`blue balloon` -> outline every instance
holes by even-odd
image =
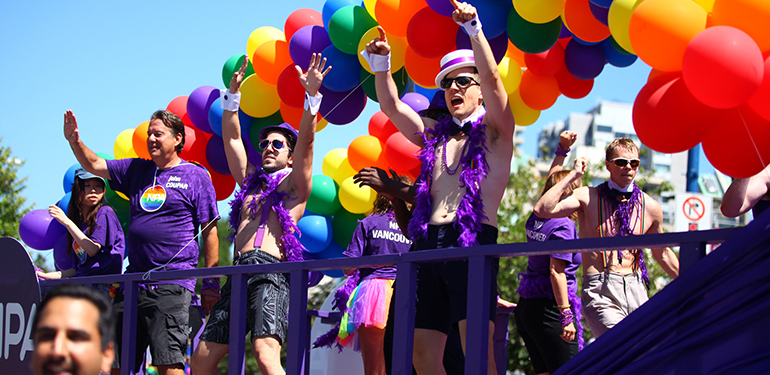
[[[243,111],[238,112],[239,121],[241,129],[241,135],[244,139],[248,139],[249,137],[251,126],[255,118],[248,115]]]
[[[53,248],[54,264],[57,271],[66,270],[70,269],[74,267],[74,263],[73,254],[67,255],[67,250],[69,246],[66,235],[62,235],[56,242]]]
[[[357,56],[342,52],[332,44],[323,50],[322,54],[327,60],[327,64],[333,67],[326,76],[323,81],[323,85],[330,90],[337,92],[345,92],[354,89],[361,81],[361,72],[362,68]]]
[[[327,248],[332,241],[333,236],[332,227],[332,221],[330,217],[318,215],[308,215],[303,217],[298,221],[297,226],[301,234],[298,238],[301,244],[305,247],[307,252],[313,253],[317,253]]]
[[[343,258],[346,256],[342,253],[346,250],[335,241],[332,241],[328,247],[322,251],[311,255],[316,259],[326,259]],[[342,270],[330,270],[328,271],[320,271],[325,275],[335,278],[339,278],[345,276]]]
[[[325,29],[328,30],[330,20],[335,12],[340,9],[346,6],[353,5],[360,5],[359,1],[349,0],[327,0],[324,4],[322,10],[322,18]]]
[[[218,136],[222,137],[222,122],[223,110],[221,106],[221,101],[217,97],[209,108],[208,114],[208,118],[209,124],[213,132]]]
[[[75,172],[78,167],[80,167],[80,163],[76,163],[69,167],[65,173],[63,179],[63,184],[64,192],[67,193],[71,192],[75,177]]]
[[[618,49],[623,47],[616,47],[613,42],[612,35],[610,37],[601,42],[600,45],[604,53],[605,58],[609,64],[618,67],[627,67],[633,64],[638,58],[636,55],[630,54]]]
[[[513,6],[512,0],[468,0],[467,3],[471,4],[477,9],[480,20],[483,26],[484,33],[487,38],[492,39],[506,32],[507,26],[508,15]]]
[[[589,0],[590,3],[599,7],[605,8],[609,8],[611,5],[613,0]]]
[[[67,192],[57,203],[57,206],[62,209],[65,213],[66,214],[68,214],[68,210],[69,204],[71,200],[72,194],[71,192]]]

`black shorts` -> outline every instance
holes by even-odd
[[[577,334],[573,341],[569,342],[564,341],[561,337],[563,330],[559,319],[560,313],[555,300],[548,298],[520,298],[514,316],[517,329],[524,342],[536,373],[553,373],[566,362],[578,353],[578,341]]]
[[[171,365],[184,363],[189,337],[189,310],[192,296],[192,292],[181,286],[173,284],[166,284],[146,289],[139,288],[137,298],[137,321],[134,372],[140,369],[144,353],[149,344],[153,365]],[[114,304],[118,318],[116,330],[116,354],[113,366],[119,369],[122,338],[123,304],[124,293],[117,293]]]
[[[265,336],[277,336],[280,344],[285,341],[288,330],[288,312],[290,299],[288,275],[284,274],[272,273],[268,274],[254,274],[249,277],[247,295],[247,330],[251,330],[251,340]],[[221,291],[221,298],[214,306],[200,340],[229,345],[229,340],[231,292],[232,285],[230,276]],[[234,260],[233,265],[269,264],[281,262],[278,258],[259,250],[254,250],[241,255]]]
[[[417,279],[417,295],[415,324],[416,328],[436,330],[448,334],[450,326],[456,328],[459,321],[466,319],[468,286],[468,260],[463,260],[419,264]],[[418,239],[414,244],[416,251],[454,247],[459,247],[458,240],[460,232],[455,229],[452,224],[428,226],[427,238]],[[492,262],[492,279],[490,285],[489,319],[494,322],[496,318],[497,288],[497,276],[499,268],[499,260],[495,258]],[[482,232],[477,234],[477,240],[480,245],[496,244],[498,229],[490,225],[482,224]]]

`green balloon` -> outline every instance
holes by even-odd
[[[350,242],[359,220],[362,220],[367,216],[363,214],[353,214],[344,209],[340,209],[334,216],[332,222],[332,227],[334,240],[345,249]]]
[[[373,101],[378,102],[376,91],[374,75],[367,72],[366,70],[362,69],[361,74],[362,88],[367,96]],[[397,86],[399,98],[404,95],[410,81],[410,80],[405,67],[391,74]]]
[[[222,71],[222,76],[224,84],[229,89],[229,85],[234,73],[239,70],[241,66],[246,55],[241,53],[240,55],[235,55],[229,58],[224,65]],[[244,79],[249,76],[255,73],[251,61],[249,61],[248,65],[246,70]]]
[[[365,33],[372,28],[378,25],[365,8],[355,5],[349,5],[339,9],[334,13],[329,22],[328,31],[330,39],[335,47],[344,53],[355,55],[358,53],[358,44]]]
[[[312,189],[308,199],[306,208],[312,212],[319,215],[330,216],[334,215],[341,207],[341,206],[338,196],[339,185],[330,177],[325,175],[315,175],[312,179]]]
[[[514,7],[510,10],[507,22],[507,34],[510,40],[517,48],[526,53],[540,53],[548,50],[555,45],[561,32],[562,22],[560,17],[543,24],[532,23],[519,16]]]
[[[267,117],[261,118],[254,118],[250,128],[249,135],[249,139],[254,147],[256,148],[260,141],[259,136],[259,132],[265,127],[274,125],[278,125],[284,122],[283,118],[282,118],[279,110],[273,114]]]

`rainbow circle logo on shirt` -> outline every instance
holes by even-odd
[[[154,212],[161,208],[165,201],[167,196],[165,189],[161,185],[157,185],[147,188],[149,189],[145,190],[140,199],[140,204],[141,208],[147,212]]]
[[[76,241],[73,241],[72,247],[75,253],[80,260],[81,263],[85,263],[87,256],[86,252],[84,251]]]

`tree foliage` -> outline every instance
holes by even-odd
[[[0,237],[5,236],[13,237],[19,239],[19,224],[24,215],[30,211],[31,207],[23,208],[27,199],[20,194],[25,187],[26,177],[19,179],[17,173],[19,168],[24,165],[24,161],[12,155],[12,151],[10,147],[0,146]]]

